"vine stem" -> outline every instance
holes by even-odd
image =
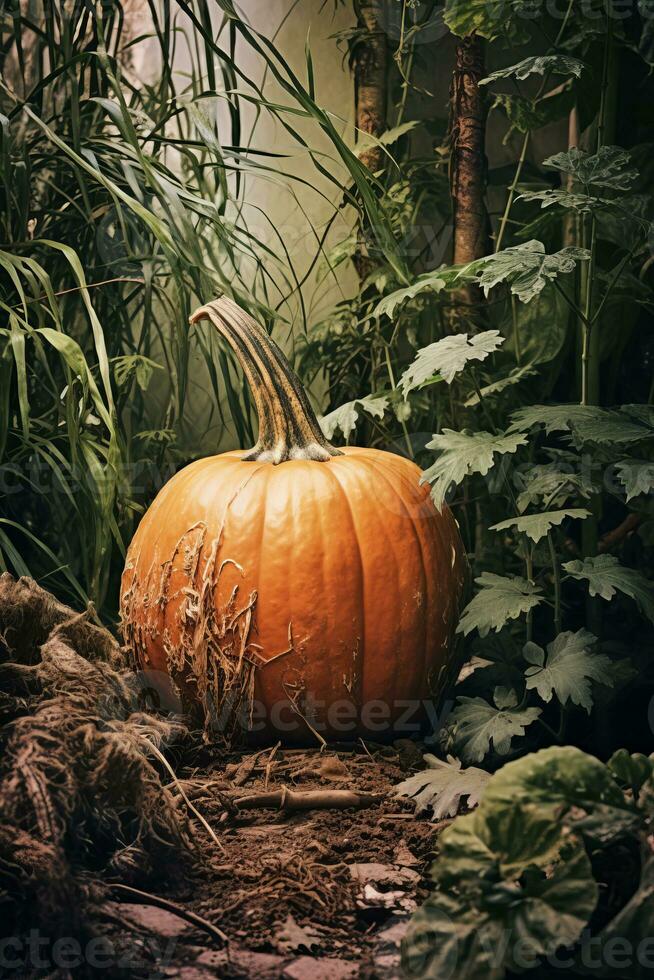
[[[534,577],[533,554],[532,549],[527,540],[525,538],[525,560],[527,576],[528,581],[533,585]],[[526,620],[527,634],[527,642],[531,642],[533,638],[533,609],[528,609]]]
[[[494,250],[497,254],[501,248],[514,201],[517,188],[524,166],[531,136],[531,131],[527,131],[524,135],[521,151],[512,183],[509,189],[509,193],[503,214]],[[573,7],[574,0],[569,0],[565,16],[553,46],[556,50],[559,45],[565,32]],[[545,75],[534,100],[539,101],[546,86],[548,76]]]
[[[390,382],[393,390],[396,388],[395,379],[390,354],[389,346],[385,344],[385,359]],[[405,441],[410,458],[414,459],[415,455],[406,423],[403,419],[400,422],[403,432]]]
[[[512,183],[509,189],[509,193],[499,229],[494,251],[496,253],[500,251],[517,189],[526,160],[527,152],[531,135],[529,130],[524,136],[523,142],[520,155]]]
[[[551,531],[548,531],[547,537],[550,556],[552,566],[554,585],[554,597],[555,601],[554,610],[554,620],[555,636],[558,636],[562,631],[562,625],[561,576],[559,563]]]
[[[598,318],[593,316],[593,287],[595,275],[597,246],[597,218],[593,212],[586,228],[587,243],[590,253],[590,258],[582,277],[584,316],[581,322],[582,338],[581,369],[581,406],[600,404],[600,359]],[[595,145],[595,152],[598,153],[604,144],[607,126],[608,91],[613,59],[613,25],[610,6],[612,0],[605,0],[606,24],[606,37],[604,49],[601,86]],[[602,501],[599,493],[594,493],[589,502],[590,516],[582,524],[582,549],[584,557],[596,556],[598,548],[598,526],[602,508]],[[586,612],[589,629],[599,637],[602,630],[602,611],[597,597],[587,597]]]

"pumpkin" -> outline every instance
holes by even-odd
[[[235,351],[253,395],[259,419],[259,441],[250,451],[230,451],[193,462],[177,473],[161,490],[139,525],[129,548],[121,585],[121,619],[125,638],[142,669],[170,679],[186,710],[195,710],[216,736],[238,725],[293,743],[312,737],[389,736],[412,716],[414,728],[423,705],[447,666],[466,573],[466,558],[456,523],[448,508],[438,513],[414,463],[401,456],[371,448],[335,448],[325,438],[300,381],[269,335],[231,299],[223,297],[195,311],[191,323],[208,318]]]

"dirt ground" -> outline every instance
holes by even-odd
[[[128,894],[107,908],[106,934],[122,952],[118,964],[128,976],[177,977],[181,980],[208,980],[213,977],[306,980],[338,980],[350,978],[389,980],[401,976],[399,945],[411,913],[427,893],[425,874],[432,858],[439,827],[415,815],[412,802],[394,796],[393,787],[422,762],[422,746],[400,740],[388,747],[359,743],[337,751],[328,746],[321,751],[276,748],[233,755],[212,760],[210,751],[193,766],[178,771],[179,784],[174,788],[183,807],[182,792],[217,834],[218,843],[211,839],[209,830],[195,817],[192,824],[205,856],[199,867],[163,895],[180,910],[193,912],[223,932],[226,942],[185,921],[177,912],[132,902]],[[362,795],[359,807],[295,810],[276,808],[250,809],[253,796],[278,790],[300,793],[317,790],[330,792],[333,803],[344,790]]]

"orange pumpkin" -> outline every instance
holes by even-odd
[[[121,616],[125,638],[143,669],[160,672],[171,679],[185,705],[200,710],[205,725],[217,735],[237,722],[287,741],[302,741],[313,733],[325,738],[367,735],[380,739],[414,717],[447,665],[466,573],[466,561],[457,525],[447,507],[439,514],[414,462],[373,448],[334,448],[326,441],[297,376],[266,332],[232,300],[224,297],[195,311],[191,323],[207,317],[228,341],[241,363],[259,414],[259,439],[253,450],[227,452],[189,464],[165,485],[142,520],[129,549],[121,589]]]

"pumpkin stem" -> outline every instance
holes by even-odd
[[[253,318],[227,296],[222,297],[196,310],[190,318],[192,325],[206,317],[225,338],[237,356],[253,395],[259,419],[259,434],[256,446],[243,458],[248,461],[254,460],[276,464],[290,460],[305,459],[323,462],[343,454],[326,440],[302,384],[279,347]]]

